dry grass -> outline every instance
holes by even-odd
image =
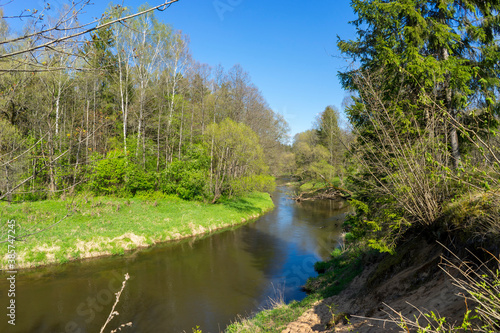
[[[391,319],[386,321],[396,324],[401,328],[401,332],[419,332],[433,333],[456,332],[484,332],[489,333],[500,332],[500,258],[490,253],[491,258],[488,262],[484,262],[470,252],[476,263],[465,261],[453,254],[451,259],[443,258],[443,263],[439,266],[449,277],[455,286],[463,291],[458,295],[463,296],[468,309],[463,315],[463,321],[459,323],[450,323],[447,319],[434,312],[426,312],[408,303],[408,306],[412,306],[416,311],[417,315],[412,318],[406,317],[386,304],[390,311],[387,313]]]
[[[485,192],[478,192],[465,195],[459,199],[447,205],[444,209],[443,214],[447,223],[456,228],[464,229],[474,234],[474,236],[483,238],[500,235],[500,196],[494,191],[489,191]]]

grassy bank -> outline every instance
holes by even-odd
[[[279,333],[283,331],[289,323],[298,319],[306,310],[310,308],[313,303],[318,300],[317,295],[312,295],[299,302],[295,301],[287,304],[281,301],[276,302],[271,309],[261,311],[254,316],[249,318],[242,318],[238,321],[228,326],[225,331],[227,333],[256,333],[260,332]]]
[[[82,194],[71,198],[16,204],[0,203],[0,216],[2,241],[7,240],[8,220],[15,220],[16,235],[22,237],[14,242],[17,257],[16,262],[17,268],[25,268],[54,263],[62,263],[72,260],[124,253],[127,250],[150,246],[156,243],[184,238],[243,223],[273,209],[273,204],[269,195],[264,193],[254,193],[241,198],[227,200],[215,205],[182,200],[174,196],[166,196],[159,193],[153,193],[128,199],[109,197],[94,197]],[[1,265],[4,269],[7,265],[8,242],[0,243]],[[22,235],[34,234],[23,239]]]

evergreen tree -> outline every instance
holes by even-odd
[[[355,92],[354,103],[345,110],[358,138],[352,154],[359,163],[359,173],[352,179],[358,190],[358,213],[356,225],[359,231],[370,232],[374,247],[386,250],[390,249],[398,235],[414,223],[427,225],[435,222],[442,212],[443,202],[462,192],[460,175],[476,168],[479,164],[469,165],[469,154],[488,131],[497,127],[499,78],[498,67],[500,54],[497,39],[500,31],[498,16],[500,1],[446,0],[353,0],[352,5],[359,18],[353,22],[358,32],[358,39],[349,41],[339,40],[338,45],[342,52],[353,59],[358,67],[339,74],[344,88]]]

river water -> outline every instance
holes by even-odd
[[[107,332],[123,323],[132,322],[132,328],[126,328],[121,332],[192,332],[192,328],[198,326],[205,332],[220,332],[239,315],[247,316],[267,306],[271,298],[284,297],[286,302],[303,299],[306,295],[300,288],[310,276],[316,276],[313,266],[316,261],[326,259],[338,240],[342,222],[349,209],[344,201],[321,201],[297,203],[290,199],[292,188],[280,186],[273,194],[275,209],[255,221],[239,227],[200,238],[165,244],[119,256],[76,262],[21,272],[17,275],[16,288],[16,326],[7,324],[7,296],[8,286],[5,277],[0,280],[0,297],[4,314],[0,318],[0,332],[18,332],[83,333],[98,332],[108,316],[115,299],[114,293],[120,289],[124,274],[128,273],[130,277],[116,309],[119,313],[107,327]]]

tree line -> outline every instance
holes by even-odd
[[[58,29],[45,29],[44,38],[63,41],[45,48],[30,49],[30,45],[38,45],[30,38],[17,38],[9,33],[8,21],[0,19],[0,36],[5,43],[0,44],[1,54],[14,54],[0,60],[0,167],[3,174],[0,178],[0,198],[4,200],[37,200],[88,189],[96,194],[132,195],[139,191],[161,190],[184,198],[217,201],[220,197],[256,190],[271,190],[274,184],[272,176],[281,173],[288,127],[283,117],[271,110],[261,93],[239,64],[227,70],[220,66],[213,67],[197,62],[190,54],[188,36],[157,19],[155,13],[142,5],[137,11],[144,13],[111,25],[106,24],[134,14],[128,8],[110,5],[98,24],[106,26],[78,38],[64,39],[66,33],[79,26],[77,15],[45,18],[46,22],[53,20]],[[30,29],[41,31],[36,22],[29,21],[24,36],[30,36]]]
[[[345,186],[350,169],[349,160],[346,155],[352,140],[352,132],[340,124],[340,112],[338,108],[334,106],[327,106],[317,117],[312,129],[296,134],[289,153],[290,166],[292,173],[298,176],[299,180],[307,184],[305,188],[321,186]]]

